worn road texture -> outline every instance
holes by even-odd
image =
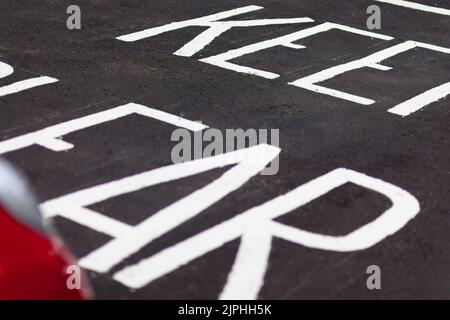
[[[46,0],[0,1],[0,60],[14,67],[14,73],[0,80],[0,86],[42,75],[57,78],[58,82],[0,97],[0,142],[56,124],[133,102],[206,124],[223,131],[228,128],[280,129],[280,168],[278,174],[271,176],[256,175],[242,186],[199,214],[159,237],[104,273],[87,270],[98,299],[217,299],[222,291],[238,251],[240,240],[236,239],[138,288],[132,289],[113,279],[115,273],[197,234],[337,168],[351,169],[393,184],[412,194],[420,203],[420,212],[401,229],[367,249],[349,252],[320,250],[273,237],[263,284],[257,295],[258,299],[406,299],[450,298],[450,154],[449,99],[442,98],[405,117],[390,113],[388,109],[421,93],[450,81],[450,54],[419,48],[413,49],[383,61],[383,65],[394,68],[387,71],[367,67],[345,73],[322,83],[326,87],[373,99],[376,103],[364,105],[289,85],[292,81],[330,67],[358,59],[407,40],[412,40],[450,48],[450,16],[367,0],[222,0],[167,0],[161,1],[109,0],[75,1],[81,8],[82,30],[67,30],[66,25],[68,1]],[[170,164],[174,125],[136,115],[132,115],[67,134],[63,139],[76,147],[58,153],[36,144],[3,155],[25,170],[42,202],[90,187]],[[334,236],[345,235],[377,218],[392,205],[387,196],[353,184],[346,184],[275,220],[284,224],[312,232]],[[209,184],[226,171],[226,167],[143,189],[97,203],[89,208],[133,227],[157,211]],[[308,17],[315,20],[311,23],[231,28],[190,58],[172,54],[208,27],[188,27],[133,42],[118,41],[115,37],[173,22],[196,18],[248,5],[257,5],[265,8],[224,20],[239,20]],[[198,61],[203,58],[301,30],[328,21],[367,31],[367,7],[373,3],[381,7],[381,30],[373,31],[396,38],[387,41],[334,30],[294,42],[307,47],[300,49],[278,46],[237,58],[232,62],[280,74],[275,80],[241,73]],[[110,236],[61,217],[55,217],[55,225],[77,256],[82,257],[110,241]],[[381,290],[368,290],[366,268],[377,264],[381,270]],[[436,0],[430,5],[450,9],[448,0]]]

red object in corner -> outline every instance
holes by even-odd
[[[65,269],[70,265],[75,264],[75,261],[59,240],[52,236],[46,235],[32,229],[17,221],[0,206],[0,299],[78,299],[89,299],[89,290],[83,284],[81,289],[68,289],[67,280],[70,276]]]

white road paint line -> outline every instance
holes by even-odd
[[[13,67],[8,64],[5,63],[0,61],[0,78],[3,78],[8,76],[12,74],[14,71]]]
[[[262,9],[263,7],[251,5],[199,18],[192,19],[180,22],[176,22],[153,28],[118,37],[117,39],[128,42],[135,41],[161,34],[167,32],[193,26],[209,27],[174,53],[176,55],[188,57],[192,56],[201,50],[222,34],[234,27],[250,27],[270,25],[293,24],[313,22],[313,20],[305,17],[297,18],[271,19],[263,19],[236,21],[216,21],[218,20]]]
[[[256,299],[264,281],[264,276],[267,270],[269,257],[271,251],[272,235],[264,230],[265,225],[261,224],[260,228],[252,228],[242,236],[241,241],[236,258],[231,271],[227,277],[227,281],[219,297],[220,300],[232,300],[236,299],[243,300],[251,300]]]
[[[129,225],[104,215],[98,213],[94,211],[87,208],[83,208],[78,206],[74,206],[66,205],[63,210],[59,213],[60,216],[75,222],[79,224],[97,231],[115,238],[127,235],[133,228]],[[47,214],[46,217],[50,217]]]
[[[434,51],[442,52],[443,53],[450,54],[450,48],[448,48],[440,46],[430,44],[416,41],[414,41],[415,45],[418,47],[431,50]]]
[[[233,27],[226,25],[218,24],[220,25],[212,26],[204,31],[197,36],[175,52],[174,51],[174,55],[189,57],[200,51],[215,39],[223,33],[231,29]]]
[[[73,148],[75,146],[72,144],[64,141],[58,138],[48,137],[50,138],[47,138],[36,141],[36,145],[37,144],[50,150],[57,152],[65,151]]]
[[[398,187],[383,181],[352,170],[340,168],[313,180],[283,195],[277,197],[259,206],[250,209],[230,219],[141,261],[135,265],[127,267],[115,274],[113,278],[123,284],[131,288],[139,288],[220,247],[229,242],[244,236],[249,232],[267,232],[271,236],[276,236],[305,246],[319,249],[346,252],[366,249],[376,244],[399,230],[419,212],[420,206],[416,198],[404,190]],[[344,236],[331,236],[309,232],[275,222],[273,219],[292,211],[347,183],[351,182],[384,195],[391,200],[392,206],[376,219]],[[257,261],[248,258],[238,254],[236,259],[243,259],[235,262],[234,266],[239,266],[240,270],[232,269],[237,274],[231,274],[228,278],[232,282],[225,284],[226,289],[221,297],[237,299],[241,297],[256,299],[267,268],[254,267],[254,263],[259,261],[261,257],[266,256],[267,248],[263,243],[262,247],[252,238],[258,233],[255,233],[245,245],[253,245],[252,249],[247,248],[241,249],[248,252],[263,249],[263,253],[253,255]],[[255,283],[247,283],[240,289],[229,286],[240,286],[236,280],[245,270],[250,270],[248,276]],[[234,292],[237,296],[231,297],[227,292]],[[250,288],[246,293],[245,288]]]
[[[314,22],[314,20],[307,18],[262,19],[235,21],[217,21],[222,19],[261,9],[264,7],[251,5],[198,18],[168,24],[148,29],[116,38],[125,41],[135,41],[170,31],[193,26],[209,27],[173,54],[189,57],[201,50],[224,32],[234,27],[249,27],[267,25],[302,23]],[[303,49],[307,47],[293,42],[318,34],[335,29],[364,36],[387,41],[394,39],[393,37],[364,30],[358,29],[335,23],[327,22],[286,35],[252,44],[202,59],[199,61],[237,72],[258,76],[268,79],[275,79],[279,77],[277,73],[239,65],[229,61],[243,56],[277,46],[282,46],[294,49]],[[382,71],[390,71],[393,67],[382,65],[381,61],[417,47],[450,54],[450,49],[420,42],[410,41],[405,42],[380,51],[363,58],[339,65],[296,80],[288,84],[318,93],[331,96],[363,105],[370,105],[376,102],[372,99],[321,86],[317,84],[349,71],[367,67]],[[445,83],[390,109],[389,112],[401,115],[407,115],[447,95]],[[421,10],[443,14],[450,10],[428,6],[401,0],[375,0],[381,2],[400,5]],[[416,103],[415,107],[410,105]]]
[[[180,127],[193,131],[201,131],[209,127],[208,126],[200,123],[182,118],[178,116],[173,115],[169,113],[158,110],[141,105],[134,104],[134,108],[136,109],[136,113],[145,116],[152,118]]]
[[[40,76],[42,77],[33,78],[21,81],[16,82],[12,84],[1,87],[0,88],[0,97],[8,95],[29,89],[47,84],[58,82],[58,80],[57,79],[45,76]]]
[[[287,18],[265,19],[246,20],[238,21],[223,21],[210,23],[210,25],[214,25],[218,24],[225,25],[233,27],[247,27],[260,26],[273,25],[292,24],[296,24],[314,22],[314,20],[310,18],[306,17],[299,17],[297,18]]]
[[[305,49],[306,47],[307,46],[291,43],[285,43],[282,45],[288,48],[297,49]]]
[[[263,9],[263,7],[254,5],[250,5],[214,14],[192,19],[179,22],[175,22],[161,26],[147,29],[129,34],[117,37],[116,39],[123,41],[130,42],[137,41],[146,38],[155,36],[163,33],[180,29],[187,27],[207,24],[215,21],[250,12],[258,10]]]
[[[370,66],[370,68],[377,69],[381,71],[388,71],[393,69],[393,67],[381,65],[382,64],[374,64]]]
[[[326,69],[316,73],[294,81],[288,84],[308,90],[350,101],[360,104],[366,105],[374,103],[376,101],[369,99],[353,95],[336,90],[317,85],[317,83],[325,81],[352,70],[359,69],[365,67],[373,67],[388,58],[416,47],[415,43],[411,41],[407,41],[372,54],[366,57]]]
[[[198,122],[192,121],[158,110],[146,106],[133,103],[129,103],[108,110],[96,113],[48,127],[37,131],[26,134],[0,142],[0,154],[2,154],[28,147],[34,144],[40,145],[54,151],[61,151],[70,149],[74,146],[60,139],[64,135],[106,122],[115,120],[132,114],[136,114],[155,119],[180,127],[193,131],[200,131],[209,127]]]
[[[286,35],[252,44],[236,49],[231,50],[220,54],[202,59],[200,61],[220,67],[242,73],[254,75],[269,79],[274,79],[280,76],[275,73],[243,66],[228,61],[239,57],[273,47],[278,46],[292,46],[292,43],[301,39],[317,34],[335,29],[368,37],[384,40],[392,40],[392,37],[346,26],[334,23],[325,22],[319,25],[302,30]]]
[[[106,272],[114,266],[152,241],[197,215],[230,193],[236,190],[266,167],[280,152],[279,148],[272,146],[261,144],[257,146],[208,158],[175,164],[168,167],[155,170],[153,179],[148,179],[148,173],[143,176],[133,177],[133,183],[142,187],[154,184],[158,182],[164,182],[171,176],[159,174],[161,170],[170,172],[172,178],[176,179],[231,164],[236,164],[215,181],[162,209],[133,228],[127,235],[113,240],[78,261],[82,267],[99,272]],[[128,193],[119,180],[119,184],[109,185],[109,188],[102,187],[103,195],[97,191],[88,195],[87,199],[96,200],[117,195],[117,190],[121,194]],[[69,201],[74,204],[73,197],[69,200],[58,201],[42,206],[46,208],[60,208],[57,210],[64,210],[64,202]],[[85,198],[80,204],[86,205]],[[77,196],[77,201],[82,199]]]
[[[337,169],[287,193],[249,210],[141,261],[136,265],[127,267],[115,274],[114,279],[131,288],[139,288],[193,260],[233,240],[241,238],[241,244],[234,264],[220,297],[222,299],[256,299],[263,282],[273,235],[312,248],[345,252],[365,249],[377,243],[400,229],[419,212],[420,207],[416,199],[407,192],[391,184],[348,169]],[[168,232],[200,213],[231,192],[236,190],[278,156],[280,148],[264,144],[208,158],[166,166],[83,190],[44,203],[39,206],[46,217],[62,216],[115,238],[82,258],[79,263],[83,267],[100,272],[106,272],[119,263],[155,239]],[[273,219],[292,211],[324,195],[330,191],[349,182],[351,182],[384,195],[391,200],[392,206],[376,219],[344,236],[335,237],[308,232],[274,222]],[[148,218],[137,226],[128,225],[86,208],[91,205],[117,196],[143,189],[150,186],[186,177],[230,164],[236,164],[215,181],[166,207]]]
[[[16,82],[11,84],[0,87],[0,97],[5,96],[19,92],[36,87],[52,83],[58,82],[58,80],[54,78],[46,76],[42,76],[33,78]],[[0,61],[0,78],[4,78],[10,75],[14,72],[14,68],[10,65]]]
[[[373,0],[375,1],[399,6],[417,10],[427,12],[433,13],[437,14],[450,16],[450,9],[446,9],[427,5],[413,2],[409,1],[399,0]]]
[[[410,99],[404,102],[399,104],[392,108],[388,110],[388,112],[402,116],[407,116],[412,113],[417,111],[432,103],[445,97],[450,94],[450,81],[444,84],[429,90]]]
[[[315,92],[331,96],[349,101],[350,101],[363,105],[370,105],[376,102],[375,100],[370,99],[351,94],[347,93],[337,90],[324,87],[314,84],[304,83],[306,84],[302,84],[301,88]]]
[[[63,202],[76,204],[81,207],[88,206],[124,194],[133,192],[155,185],[183,178],[213,169],[246,161],[250,164],[254,163],[259,166],[261,161],[265,162],[266,158],[276,153],[274,159],[279,152],[279,148],[262,144],[257,146],[211,157],[169,165],[124,178],[100,185],[75,192],[53,200],[46,202],[44,208],[48,217],[56,215],[59,210],[59,203]]]
[[[186,44],[181,48],[174,53],[176,55],[188,57],[192,56],[196,53],[202,49],[216,38],[226,31],[230,30],[233,27],[246,27],[255,26],[270,25],[289,24],[304,23],[313,22],[313,20],[309,18],[291,18],[287,19],[273,19],[251,20],[237,21],[217,22],[211,27],[200,34],[195,38]]]
[[[316,73],[294,81],[289,84],[308,90],[342,99],[364,105],[368,105],[376,102],[373,100],[317,85],[317,83],[325,81],[347,72],[365,67],[372,68],[383,71],[388,71],[394,68],[382,65],[380,62],[391,57],[415,48],[421,48],[444,53],[450,54],[450,49],[443,47],[427,44],[422,42],[408,41],[404,42],[372,54],[366,57],[326,69]],[[405,116],[414,112],[433,102],[438,100],[448,95],[448,84],[444,84],[428,91],[413,98],[390,109],[389,112]]]

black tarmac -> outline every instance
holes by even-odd
[[[57,78],[59,82],[0,97],[0,141],[131,102],[135,102],[223,130],[230,128],[276,128],[280,130],[280,171],[274,176],[256,176],[243,186],[197,216],[143,248],[105,274],[88,272],[98,299],[216,299],[223,288],[237,252],[239,241],[234,241],[137,290],[131,290],[112,279],[114,273],[238,214],[337,168],[348,168],[396,185],[417,197],[421,207],[420,213],[402,229],[369,249],[352,252],[333,252],[305,247],[275,238],[259,299],[409,299],[450,298],[450,99],[442,99],[404,118],[386,111],[393,106],[429,89],[450,81],[450,55],[422,49],[412,50],[387,60],[385,64],[395,68],[387,72],[366,68],[349,72],[326,82],[327,86],[376,100],[376,104],[365,106],[291,86],[286,83],[326,68],[357,59],[406,40],[413,40],[450,48],[450,17],[367,0],[264,0],[180,1],[95,0],[90,1],[16,0],[0,2],[0,60],[13,66],[16,72],[0,81],[0,86],[41,75]],[[70,151],[56,152],[35,145],[4,155],[27,173],[37,194],[44,201],[103,183],[170,164],[173,126],[138,116],[130,116],[65,135],[64,140],[75,145]],[[392,205],[385,196],[349,183],[276,220],[309,231],[337,236],[346,234],[376,218]],[[381,30],[372,31],[396,37],[390,42],[338,32],[325,33],[302,41],[307,51],[276,47],[240,58],[235,62],[280,74],[279,78],[272,80],[239,73],[203,63],[199,59],[257,42],[283,35],[327,21],[366,30],[367,7],[373,3],[381,7]],[[254,4],[265,8],[233,19],[310,17],[317,22],[307,24],[235,28],[225,33],[191,58],[172,54],[206,28],[190,27],[131,43],[120,41],[115,37],[153,27]],[[207,184],[225,172],[226,167],[97,203],[92,209],[135,226],[153,213]],[[83,256],[109,241],[110,237],[58,216],[54,222],[77,256]],[[66,9],[69,4],[78,4],[82,12],[82,30],[68,30]],[[382,290],[367,290],[368,265],[378,265],[381,269]],[[447,0],[435,0],[432,5],[450,8]]]

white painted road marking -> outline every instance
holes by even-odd
[[[281,149],[269,145],[261,144],[257,146],[212,157],[179,163],[156,169],[133,176],[81,191],[44,203],[41,207],[47,216],[58,215],[65,216],[71,207],[84,207],[124,194],[136,191],[154,185],[182,178],[232,164],[237,164],[224,173],[221,177],[204,187],[162,209],[148,218],[137,226],[133,227],[131,232],[113,240],[80,260],[80,265],[86,268],[100,272],[107,272],[115,265],[155,239],[175,228],[198,214],[233,191],[239,188],[252,177],[256,175],[278,155]],[[88,219],[88,215],[84,215],[82,219]],[[73,218],[72,214],[69,218]]]
[[[263,7],[254,5],[249,5],[251,6],[246,6],[202,17],[183,21],[179,22],[173,22],[169,24],[140,31],[118,37],[116,39],[128,42],[138,41],[139,40],[161,34],[166,32],[175,30],[191,26],[201,25],[215,21],[250,12],[258,10],[263,9]]]
[[[230,219],[141,261],[137,265],[126,267],[115,274],[113,278],[123,284],[133,288],[139,288],[218,248],[231,241],[242,238],[241,247],[220,298],[225,299],[255,299],[262,286],[271,244],[270,239],[274,236],[308,247],[317,249],[344,252],[366,249],[376,244],[399,230],[419,212],[420,206],[416,198],[407,192],[391,184],[351,170],[340,168],[296,188],[286,194],[277,197],[263,204],[248,210]],[[386,196],[391,200],[392,206],[373,221],[355,230],[344,236],[330,236],[307,231],[274,222],[273,219],[290,212],[322,196],[332,190],[349,182],[351,182]],[[244,277],[245,281],[241,282]]]
[[[430,104],[445,97],[450,94],[450,81],[444,84],[429,90],[410,99],[397,105],[394,107],[388,110],[388,112],[402,116],[406,116],[416,111],[417,111]]]
[[[386,3],[390,4],[404,7],[421,11],[438,14],[443,15],[450,16],[450,9],[446,9],[433,6],[426,5],[409,1],[399,0],[374,0],[374,1]]]
[[[364,105],[369,105],[376,102],[373,100],[336,90],[317,85],[317,83],[325,81],[347,72],[365,67],[373,68],[384,71],[388,71],[393,68],[380,65],[381,61],[415,48],[422,48],[443,53],[450,54],[450,49],[448,48],[412,41],[407,41],[372,54],[366,57],[336,66],[332,67],[294,81],[289,84],[319,93],[350,101]],[[405,102],[399,104],[388,110],[391,113],[406,116],[444,97],[449,94],[450,82],[429,90],[412,98]]]
[[[346,252],[367,249],[398,231],[417,215],[421,208],[417,199],[405,190],[386,182],[349,169],[338,168],[273,199],[238,214],[214,226],[119,271],[112,276],[115,280],[131,288],[140,288],[194,260],[235,240],[240,240],[239,248],[233,265],[219,299],[256,299],[261,289],[267,269],[273,236],[312,249]],[[216,156],[165,166],[75,192],[43,203],[40,207],[46,217],[60,216],[112,237],[111,241],[91,252],[79,261],[83,267],[100,272],[109,272],[114,267],[153,241],[200,214],[232,192],[236,191],[278,156],[280,149],[266,144],[256,146]],[[331,236],[303,230],[273,220],[311,202],[347,183],[352,183],[386,196],[392,202],[392,206],[375,219],[343,236]],[[235,165],[214,181],[160,210],[135,226],[119,221],[88,208],[96,203],[153,186],[230,165]],[[60,138],[66,134],[133,114],[139,114],[194,131],[202,131],[207,126],[158,110],[133,103],[125,105],[48,127],[44,129],[0,142],[0,154],[20,149],[36,144],[57,152],[72,149],[73,145]],[[258,6],[248,6],[203,17],[170,24],[119,37],[122,41],[135,41],[166,32],[190,26],[209,27],[173,54],[183,56],[191,56],[202,49],[223,33],[233,27],[249,27],[272,24],[287,24],[313,22],[308,18],[266,19],[235,21],[217,21],[231,16],[262,9]],[[365,67],[387,72],[394,68],[380,63],[385,59],[418,47],[450,54],[450,49],[413,41],[406,41],[363,58],[339,65],[297,80],[289,84],[309,90],[366,105],[374,103],[371,99],[320,86],[317,84],[346,72]],[[327,30],[336,29],[382,40],[392,40],[392,37],[327,22],[316,26],[269,40],[256,43],[203,59],[201,61],[235,71],[273,79],[280,76],[271,72],[238,65],[230,61],[243,55],[276,46],[302,50],[307,47],[293,42]],[[450,94],[450,81],[414,97],[388,110],[397,115],[406,116]],[[22,81],[0,88],[0,96],[16,92],[39,85],[39,81],[59,81],[46,76]],[[14,69],[0,61],[0,78],[8,76]],[[406,1],[376,0],[380,2],[412,3]]]
[[[255,299],[262,288],[273,236],[311,248],[343,252],[367,249],[398,231],[419,212],[420,206],[415,197],[399,187],[351,170],[340,168],[302,185],[287,193],[246,211],[194,236],[118,272],[112,278],[131,288],[141,288],[156,279],[234,240],[241,238],[241,243],[232,269],[220,297],[222,299]],[[238,189],[278,155],[279,148],[265,144],[220,155],[167,166],[83,190],[43,203],[40,207],[46,217],[62,216],[115,238],[109,242],[78,261],[82,267],[99,272],[107,272],[113,267],[154,240],[197,215],[229,193]],[[344,236],[332,236],[309,232],[279,223],[272,220],[302,206],[349,182],[384,195],[390,199],[393,205],[376,219]],[[114,197],[146,188],[150,186],[186,177],[230,164],[237,164],[215,181],[183,198],[154,214],[136,226],[131,226],[85,208],[91,205]],[[259,161],[255,164],[250,161],[257,153]]]
[[[14,69],[10,65],[0,61],[0,78],[2,78],[6,77],[10,75],[14,72]]]
[[[1,87],[0,88],[0,96],[4,96],[12,94],[19,92],[39,86],[41,86],[47,84],[58,82],[58,80],[57,79],[46,76],[40,76],[42,77],[38,77],[20,81],[16,82],[12,84]]]
[[[252,53],[277,46],[285,46],[292,47],[292,43],[301,39],[332,30],[339,30],[364,36],[384,40],[392,40],[393,37],[388,36],[333,23],[326,22],[319,25],[295,32],[286,35],[271,39],[252,44],[236,49],[230,50],[224,53],[202,59],[200,61],[223,68],[242,73],[254,75],[270,79],[278,78],[280,75],[275,73],[239,65],[238,64],[229,62],[229,61],[243,56]]]
[[[293,24],[313,22],[314,20],[305,17],[297,18],[273,19],[244,20],[240,21],[216,21],[218,20],[262,9],[263,7],[251,5],[199,18],[192,19],[180,22],[176,22],[153,28],[118,37],[119,40],[130,42],[139,40],[157,35],[163,33],[187,27],[196,26],[210,27],[201,33],[196,37],[174,53],[176,55],[188,57],[192,56],[201,50],[223,33],[234,27],[248,27],[287,24]]]
[[[204,26],[208,28],[173,54],[190,57],[202,49],[214,39],[233,27],[244,27],[274,24],[285,24],[313,22],[310,18],[266,19],[235,21],[216,21],[218,20],[253,11],[262,9],[263,7],[251,5],[198,18],[172,23],[126,35],[116,38],[125,41],[135,41],[170,31],[192,26]],[[324,23],[282,36],[248,45],[212,56],[201,59],[199,61],[236,72],[248,74],[270,79],[275,79],[281,76],[276,73],[245,66],[230,61],[246,55],[277,46],[282,46],[295,49],[306,49],[304,45],[293,43],[299,40],[321,33],[333,30],[339,30],[367,37],[388,41],[395,39],[390,36],[350,27],[336,23],[324,22]],[[418,47],[440,52],[450,54],[450,49],[430,44],[413,41],[406,41],[402,43],[369,55],[369,56],[336,66],[327,69],[291,82],[289,84],[307,90],[364,105],[375,104],[375,100],[341,91],[321,86],[317,84],[349,71],[367,67],[386,72],[392,70],[392,66],[384,66],[381,61],[401,53]],[[407,116],[448,95],[448,86],[450,82],[431,89],[389,109],[388,112],[403,116]],[[407,4],[414,4],[406,1],[383,1]]]
[[[58,80],[54,78],[46,76],[42,76],[34,78],[15,82],[11,84],[0,87],[0,97],[5,96],[19,92],[39,86],[56,82],[58,82]],[[3,62],[0,62],[0,78],[4,78],[12,74],[14,71],[13,67]]]
[[[93,126],[133,114],[136,114],[155,119],[177,126],[185,128],[192,131],[200,131],[209,127],[197,122],[184,119],[180,117],[155,109],[142,105],[134,103],[129,103],[124,105],[65,122],[0,142],[0,154],[18,150],[36,144],[56,152],[67,150],[73,148],[73,145],[60,139],[64,135]]]

